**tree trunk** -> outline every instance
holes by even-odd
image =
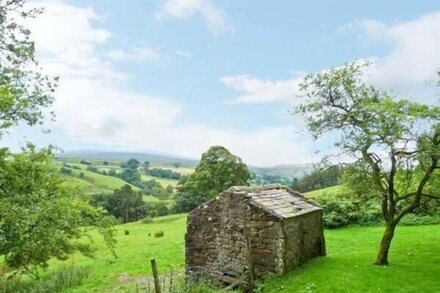
[[[386,228],[383,235],[380,247],[379,253],[376,260],[374,264],[377,265],[387,265],[389,264],[388,259],[388,255],[392,239],[393,239],[394,234],[396,226],[396,224],[392,223],[386,223]]]

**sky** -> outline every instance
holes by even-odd
[[[47,121],[44,126],[48,133],[39,128],[19,125],[1,143],[16,149],[29,140],[41,146],[53,144],[67,151],[85,149],[92,150],[158,152],[197,158],[212,145],[223,145],[250,165],[261,166],[315,162],[333,150],[331,134],[316,141],[312,140],[300,118],[292,114],[295,107],[302,102],[298,85],[306,74],[313,73],[359,59],[374,60],[368,74],[373,84],[390,91],[397,96],[431,104],[440,102],[434,88],[436,72],[440,70],[440,5],[439,1],[348,1],[310,0],[306,1],[182,0],[104,0],[86,1],[78,0],[52,1],[29,1],[28,6],[45,7],[45,13],[27,23],[35,40],[38,59],[47,74],[61,77],[52,109],[56,114],[56,122]]]

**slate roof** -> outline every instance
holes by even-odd
[[[322,209],[313,202],[307,199],[299,193],[287,187],[276,184],[277,185],[266,185],[254,187],[232,187],[227,191],[239,195],[243,195],[249,198],[251,204],[268,212],[278,218],[283,219],[290,218]]]

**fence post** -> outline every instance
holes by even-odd
[[[157,293],[161,293],[159,278],[157,268],[155,259],[151,259],[151,264],[153,275],[155,288],[155,292]]]
[[[244,233],[246,244],[247,258],[249,273],[249,292],[253,292],[255,285],[255,276],[254,263],[252,250],[252,246],[250,236],[250,230],[249,228],[245,226],[244,229]]]

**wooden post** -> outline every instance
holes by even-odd
[[[155,288],[155,292],[157,293],[161,293],[159,278],[157,268],[155,259],[151,259],[151,264],[153,275]]]
[[[252,252],[252,246],[250,237],[250,233],[247,227],[245,227],[244,230],[244,234],[246,242],[247,258],[248,262],[249,276],[249,292],[253,292],[255,284],[255,277],[254,264]]]

